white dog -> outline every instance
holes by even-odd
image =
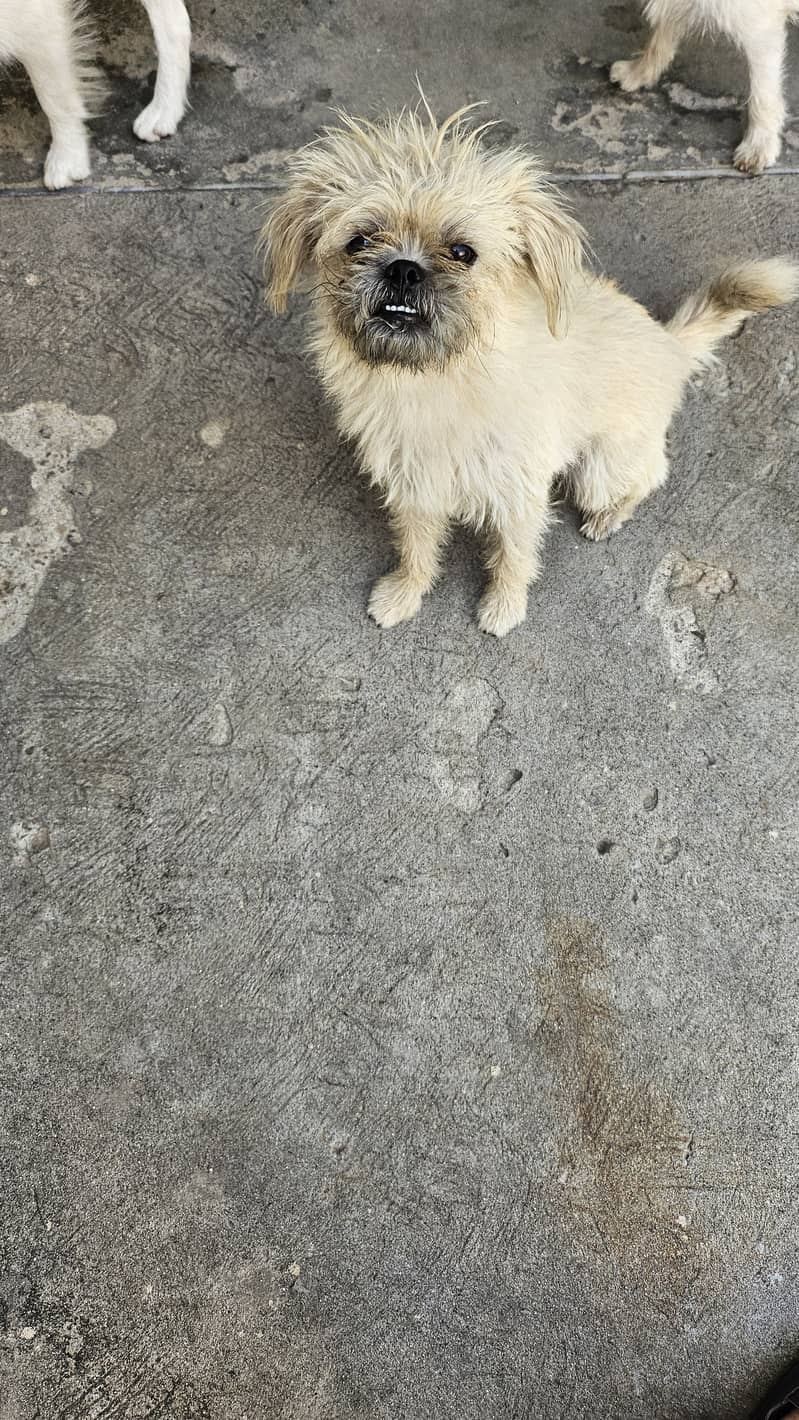
[[[24,65],[51,127],[52,142],[45,162],[44,181],[48,188],[63,188],[90,176],[89,148],[85,123],[101,85],[91,61],[92,39],[81,0],[0,0],[0,63],[17,60]],[[190,68],[190,22],[183,0],[141,0],[150,18],[158,54],[158,68],[153,99],[134,122],[134,131],[141,140],[153,142],[174,133],[185,110]]]
[[[692,31],[718,31],[732,39],[745,53],[750,71],[750,91],[746,134],[735,152],[735,164],[740,170],[756,173],[775,163],[780,152],[785,113],[782,85],[787,19],[799,17],[799,0],[645,0],[644,12],[653,29],[644,53],[630,60],[620,60],[611,67],[610,78],[628,92],[654,85],[673,59],[682,38]]]

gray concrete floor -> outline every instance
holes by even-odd
[[[729,176],[746,76],[729,50],[689,49],[656,93],[629,101],[608,87],[606,65],[638,42],[634,7],[516,0],[414,8],[198,2],[193,111],[175,141],[149,150],[128,131],[154,68],[143,12],[113,3],[100,16],[113,102],[97,125],[93,190],[65,196],[38,195],[45,129],[21,77],[4,88],[0,209],[0,502],[4,529],[27,527],[27,594],[18,594],[6,535],[1,747],[0,1420],[418,1420],[434,1418],[735,1420],[799,1344],[796,837],[797,315],[786,311],[751,324],[689,395],[672,432],[672,480],[609,545],[585,545],[567,508],[552,533],[526,627],[501,644],[480,637],[472,620],[481,578],[474,544],[456,540],[443,583],[412,625],[382,634],[364,616],[368,583],[391,562],[384,520],[336,434],[303,355],[303,310],[280,322],[264,313],[254,243],[261,203],[286,155],[340,104],[370,112],[411,99],[416,70],[439,111],[475,97],[565,179],[602,266],[660,315],[724,257],[797,248],[797,130],[789,130],[782,173],[750,181]]]

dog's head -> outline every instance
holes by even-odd
[[[520,282],[535,281],[544,299],[551,334],[562,334],[567,320],[570,287],[582,261],[582,232],[544,181],[535,161],[523,151],[487,148],[481,141],[482,130],[469,128],[458,113],[439,126],[429,114],[407,113],[377,124],[346,118],[292,158],[288,187],[270,211],[262,233],[269,300],[275,310],[284,310],[287,296],[305,274],[311,275],[313,295],[328,322],[364,362],[420,369],[442,365],[469,349],[490,345],[498,305]]]

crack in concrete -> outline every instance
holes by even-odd
[[[155,184],[151,183],[105,184],[79,184],[67,189],[52,191],[36,186],[0,189],[0,200],[14,198],[57,200],[78,196],[177,195],[189,193],[271,192],[279,190],[282,184],[277,181],[248,181]],[[741,183],[751,183],[754,178],[731,167],[710,168],[634,169],[615,171],[559,172],[552,168],[548,174],[555,185],[578,184],[626,184],[700,182],[715,180],[730,180]],[[799,176],[799,166],[776,166],[757,176],[757,182]]]

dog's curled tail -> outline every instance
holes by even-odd
[[[723,338],[736,332],[750,315],[789,303],[799,295],[799,264],[783,257],[744,262],[728,267],[718,276],[684,300],[666,326],[687,349],[694,365],[699,366],[712,357],[713,348]]]

